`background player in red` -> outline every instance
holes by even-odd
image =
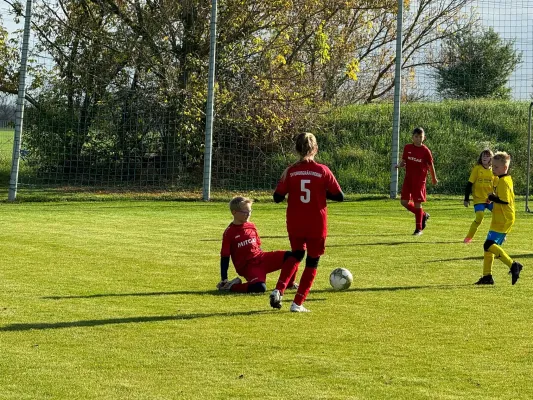
[[[292,255],[287,261],[282,269],[276,288],[270,295],[270,305],[274,308],[281,308],[282,297],[289,281],[297,267],[297,262],[302,260],[307,249],[305,267],[300,280],[300,284],[289,311],[296,312],[309,312],[303,305],[315,278],[320,257],[324,253],[327,233],[327,199],[338,201],[344,201],[344,195],[335,177],[327,166],[315,162],[314,158],[318,151],[318,146],[315,136],[310,133],[302,133],[296,137],[296,150],[301,160],[285,169],[274,193],[274,201],[279,204],[288,194],[288,203],[286,215],[287,229],[292,251]]]
[[[217,285],[218,290],[246,293],[264,293],[266,289],[266,274],[282,269],[283,263],[293,254],[288,251],[278,251],[264,252],[261,248],[261,241],[254,223],[248,221],[252,211],[252,200],[242,197],[235,197],[230,201],[229,206],[234,219],[224,232],[221,251],[221,260],[220,264],[221,280]],[[238,274],[246,279],[245,284],[238,276],[229,282],[227,276],[230,256]],[[298,265],[297,264],[289,283],[289,288],[296,288],[294,281]],[[291,269],[293,265],[293,260],[289,261]]]
[[[402,206],[415,215],[415,230],[413,235],[421,235],[426,226],[427,220],[431,216],[422,209],[422,203],[426,201],[426,181],[428,169],[431,175],[433,186],[438,183],[434,166],[432,154],[428,147],[423,144],[425,137],[425,133],[423,129],[419,127],[413,130],[412,137],[412,144],[407,144],[404,148],[401,162],[395,167],[398,168],[406,167],[406,171],[401,192],[401,202]]]

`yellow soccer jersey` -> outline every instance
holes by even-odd
[[[505,175],[500,177],[496,188],[495,189],[495,194],[502,201],[508,202],[508,204],[502,204],[494,202],[494,206],[492,212],[492,220],[490,230],[501,233],[508,233],[515,221],[515,211],[513,182],[511,176]]]
[[[493,193],[493,192],[498,180],[498,177],[493,175],[491,167],[487,169],[478,163],[472,170],[470,175],[469,180],[473,185],[472,189],[473,201],[474,204],[486,203],[489,194]]]

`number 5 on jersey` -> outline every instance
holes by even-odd
[[[300,201],[301,199],[302,203],[309,203],[311,198],[311,194],[310,189],[306,188],[306,184],[308,184],[312,182],[309,180],[301,180],[301,190],[303,193],[304,194],[300,196]]]

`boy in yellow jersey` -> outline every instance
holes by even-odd
[[[487,208],[491,212],[494,204],[488,200],[488,195],[493,192],[499,178],[493,174],[491,166],[493,154],[491,150],[485,149],[480,153],[477,163],[472,170],[467,184],[465,190],[464,206],[468,207],[470,203],[469,197],[472,192],[475,215],[475,219],[472,223],[468,232],[463,243],[471,243],[471,242],[484,218],[484,213]]]
[[[492,162],[492,173],[500,178],[494,192],[488,196],[488,200],[492,201],[494,205],[492,212],[492,222],[484,246],[483,276],[475,283],[481,285],[490,285],[495,284],[492,275],[492,266],[495,257],[499,259],[510,268],[509,272],[512,277],[512,286],[516,283],[523,267],[519,262],[513,261],[501,246],[507,234],[511,229],[515,220],[515,211],[513,182],[511,176],[507,174],[510,162],[510,156],[505,152],[497,152],[494,156]]]

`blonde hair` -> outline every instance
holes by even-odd
[[[243,205],[246,204],[252,204],[252,200],[248,198],[237,196],[232,199],[229,203],[230,212],[231,211],[239,211],[241,210]]]
[[[309,158],[311,156],[315,155],[318,150],[318,146],[316,138],[312,133],[307,132],[299,134],[296,138],[295,145],[295,150],[300,156],[302,160]]]
[[[495,153],[492,159],[493,163],[496,161],[500,163],[504,164],[507,166],[509,166],[511,160],[511,156],[506,152],[500,151]]]
[[[316,138],[312,133],[306,132],[298,135],[295,140],[295,148],[296,152],[300,155],[300,160],[290,165],[286,168],[282,174],[281,179],[283,182],[286,178],[289,168],[295,165],[302,161],[306,160],[312,157],[316,154],[318,150],[318,146]]]

